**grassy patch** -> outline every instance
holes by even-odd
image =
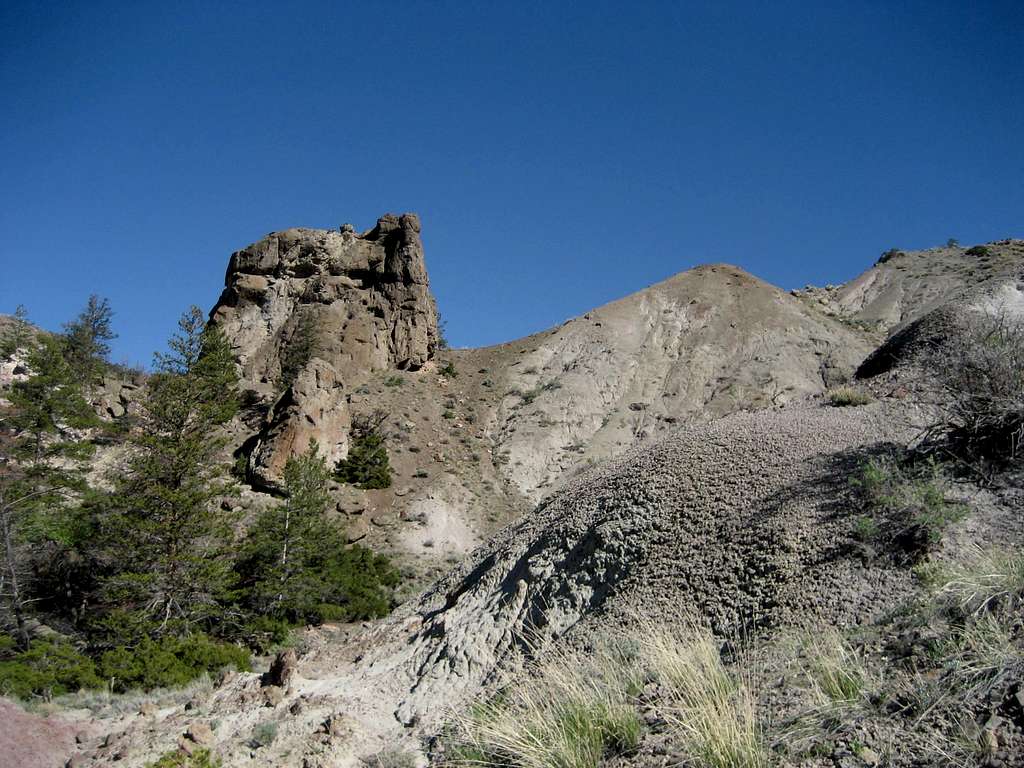
[[[595,768],[606,755],[631,752],[639,745],[643,729],[639,714],[631,700],[635,668],[625,662],[620,651],[608,646],[587,657],[572,651],[558,651],[548,654],[544,663],[534,668],[529,678],[505,689],[499,696],[477,704],[455,718],[451,735],[451,762],[456,765],[495,766],[520,766],[524,768]]]
[[[873,396],[868,392],[860,388],[849,386],[841,386],[829,390],[827,394],[830,405],[837,407],[852,407],[865,405],[874,401]]]

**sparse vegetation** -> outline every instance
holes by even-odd
[[[219,768],[223,764],[209,749],[201,748],[189,753],[179,750],[172,751],[164,754],[156,761],[149,764],[148,768]]]
[[[869,392],[860,388],[849,386],[841,386],[832,389],[827,392],[827,396],[830,404],[837,407],[860,406],[871,403],[874,399]]]
[[[987,246],[981,245],[977,245],[969,248],[965,251],[965,255],[983,258],[988,258],[992,256],[992,252]]]
[[[941,348],[936,348],[925,356],[924,364],[940,389],[941,418],[930,429],[930,437],[969,462],[1012,462],[1020,456],[1024,433],[1024,323],[1003,311],[968,313],[963,319],[963,332],[950,335]]]
[[[863,515],[856,524],[858,536],[871,531],[895,546],[912,560],[920,560],[939,543],[946,528],[964,517],[967,510],[960,504],[946,500],[947,484],[940,467],[934,460],[915,461],[910,457],[885,456],[866,461],[851,482],[859,492],[862,505],[870,521],[865,523]]]
[[[453,379],[458,377],[458,372],[452,360],[448,360],[438,370],[440,375],[446,378]]]

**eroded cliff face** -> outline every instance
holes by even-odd
[[[330,463],[347,455],[349,426],[348,393],[370,372],[393,368],[416,370],[432,356],[438,341],[436,305],[429,288],[417,215],[383,215],[372,229],[359,235],[348,224],[337,231],[296,228],[274,233],[232,255],[226,276],[226,288],[211,313],[211,320],[226,335],[235,354],[248,403],[263,419],[247,442],[250,479],[259,486],[277,487],[287,458],[305,449],[313,438]]]

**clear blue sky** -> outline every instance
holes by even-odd
[[[0,4],[0,313],[25,303],[36,322],[57,329],[94,291],[110,297],[117,314],[115,360],[149,362],[189,303],[209,309],[220,291],[228,254],[273,230],[295,226],[368,228],[382,212],[414,210],[422,216],[430,275],[453,345],[472,346],[508,340],[546,327],[705,261],[730,261],[784,287],[849,279],[888,247],[928,247],[954,236],[966,244],[1024,234],[1024,2],[970,2],[507,2],[269,3],[255,2],[6,2]]]

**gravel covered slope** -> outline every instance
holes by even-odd
[[[396,644],[379,648],[363,675],[386,674],[395,686],[408,687],[396,714],[405,722],[438,714],[437,701],[450,702],[484,684],[505,658],[513,656],[526,634],[542,642],[579,627],[590,632],[626,619],[633,612],[675,615],[687,607],[722,632],[801,620],[813,615],[842,623],[864,620],[906,588],[906,574],[877,568],[865,570],[849,546],[849,520],[841,507],[848,473],[872,447],[898,436],[904,405],[890,402],[854,409],[834,409],[815,401],[783,409],[737,414],[708,423],[686,425],[656,445],[644,447],[575,480],[515,526],[510,526],[394,621],[414,628]]]

